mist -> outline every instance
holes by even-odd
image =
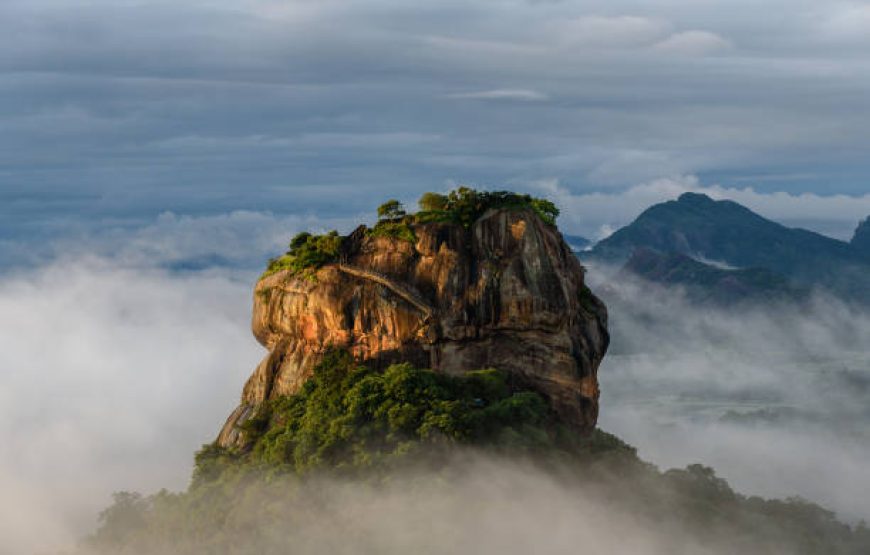
[[[127,489],[153,491],[163,487],[183,490],[189,478],[193,450],[213,439],[229,408],[237,401],[240,387],[261,350],[249,333],[250,284],[212,272],[183,276],[154,269],[124,268],[104,258],[61,259],[47,266],[0,279],[0,431],[4,440],[0,461],[0,553],[26,553],[70,544],[94,526],[96,513],[106,506],[112,491]]]
[[[189,482],[193,452],[212,439],[237,400],[241,387],[263,352],[250,333],[251,288],[257,269],[235,265],[186,265],[185,260],[222,249],[207,231],[182,234],[183,249],[160,226],[197,228],[197,222],[170,218],[127,241],[112,237],[122,248],[115,252],[99,241],[41,266],[0,274],[0,427],[6,444],[0,454],[0,552],[43,553],[69,546],[96,528],[98,512],[110,504],[112,491],[184,490]],[[698,463],[711,466],[740,493],[780,497],[800,495],[853,522],[870,517],[870,502],[862,494],[869,482],[868,404],[870,316],[820,293],[805,305],[716,309],[692,306],[678,293],[643,283],[616,281],[594,266],[589,272],[593,287],[609,304],[613,342],[598,375],[602,389],[600,427],[637,447],[641,457],[664,469]],[[639,522],[631,507],[613,505],[589,484],[573,486],[531,468],[477,459],[463,467],[452,489],[436,485],[405,495],[414,478],[377,492],[349,483],[318,484],[306,504],[316,501],[297,552],[384,552],[417,549],[511,553],[532,550],[530,542],[556,553],[586,545],[605,553],[705,552],[686,535],[668,536],[661,523]],[[242,240],[220,240],[242,254]],[[379,508],[402,519],[377,518]],[[258,249],[277,242],[268,235]],[[244,260],[240,254],[224,256],[222,260]],[[224,224],[208,219],[206,227]]]
[[[857,521],[870,518],[870,500],[863,494],[870,478],[870,362],[866,347],[870,342],[870,314],[817,290],[807,303],[720,307],[691,305],[681,291],[624,277],[615,280],[613,268],[591,267],[592,286],[608,303],[613,343],[598,373],[602,389],[600,426],[638,448],[640,456],[664,467],[680,467],[698,460],[713,467],[739,491],[775,497],[802,496],[837,511],[841,517]]]
[[[645,487],[637,477],[626,478],[624,492],[577,477],[576,469],[543,469],[530,461],[497,459],[472,449],[456,453],[437,473],[414,466],[396,474],[386,483],[317,477],[303,481],[290,477],[234,490],[241,499],[218,529],[198,528],[195,538],[145,536],[121,552],[137,555],[155,555],[163,553],[205,554],[217,550],[242,555],[281,553],[320,554],[480,553],[486,555],[504,555],[536,553],[617,553],[629,555],[702,554],[725,554],[740,546],[742,540],[727,537],[715,528],[706,534],[698,533],[689,522],[672,515],[648,515],[642,502],[630,501],[632,486]]]

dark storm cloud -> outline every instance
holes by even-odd
[[[109,218],[140,222],[168,209],[184,213],[216,213],[242,209],[340,216],[368,210],[385,194],[412,200],[423,190],[444,188],[455,182],[523,188],[543,179],[555,179],[575,193],[606,189],[615,193],[662,176],[699,175],[703,182],[776,191],[859,194],[866,190],[870,65],[863,56],[870,34],[870,7],[865,3],[751,2],[440,2],[427,8],[394,1],[360,2],[213,1],[149,2],[11,0],[0,6],[0,197],[3,235],[32,237],[73,220],[99,226]]]

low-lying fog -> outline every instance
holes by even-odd
[[[237,399],[242,383],[262,355],[249,330],[252,279],[257,273],[216,269],[176,272],[101,256],[77,256],[59,259],[39,268],[0,274],[0,430],[4,444],[0,460],[0,553],[27,553],[68,544],[94,528],[96,512],[110,503],[111,491],[185,488],[195,449],[212,438]],[[601,369],[601,426],[639,448],[641,456],[664,468],[698,462],[712,466],[739,491],[780,497],[800,495],[835,510],[848,519],[870,518],[870,501],[865,495],[870,479],[870,402],[870,317],[823,296],[805,309],[730,311],[693,308],[680,301],[679,296],[632,285],[620,289],[621,302],[611,303],[612,349]],[[573,510],[568,499],[560,507]],[[578,519],[590,511],[578,509]]]
[[[806,306],[697,307],[685,302],[678,292],[639,282],[609,282],[596,287],[608,301],[613,345],[599,372],[602,392],[600,426],[639,448],[640,455],[662,467],[682,466],[695,460],[712,466],[739,491],[779,497],[800,495],[837,511],[844,520],[870,519],[870,499],[864,493],[870,484],[870,350],[870,315],[819,293]],[[611,273],[594,267],[589,273],[593,284]]]

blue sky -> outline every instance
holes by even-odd
[[[161,213],[207,218],[242,211],[346,222],[370,216],[381,199],[394,196],[411,202],[424,190],[444,190],[458,183],[550,193],[557,186],[567,214],[560,220],[567,231],[595,236],[628,222],[640,209],[637,190],[662,190],[662,180],[702,189],[716,187],[721,196],[756,195],[754,208],[771,217],[845,238],[870,208],[870,57],[870,2],[653,0],[649,1],[442,1],[428,5],[390,0],[346,1],[231,0],[143,1],[115,0],[4,0],[0,10],[0,251],[10,259],[38,244],[155,224]],[[589,194],[607,197],[609,208],[583,212]],[[795,196],[778,203],[776,191]],[[842,195],[832,208],[829,195]],[[652,203],[666,196],[649,194]]]

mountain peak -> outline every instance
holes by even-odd
[[[859,228],[851,244],[807,230],[787,227],[767,219],[734,201],[713,199],[700,193],[685,193],[676,200],[657,204],[644,211],[635,221],[598,243],[592,251],[593,258],[622,265],[641,246],[663,253],[679,253],[696,259],[720,261],[738,268],[765,268],[788,279],[798,286],[811,288],[819,286],[845,298],[870,302],[870,284],[866,279],[870,249],[870,225],[865,221]]]
[[[716,203],[716,201],[707,195],[702,193],[689,192],[685,192],[678,197],[677,202],[683,204],[699,206],[704,205],[711,205]]]

